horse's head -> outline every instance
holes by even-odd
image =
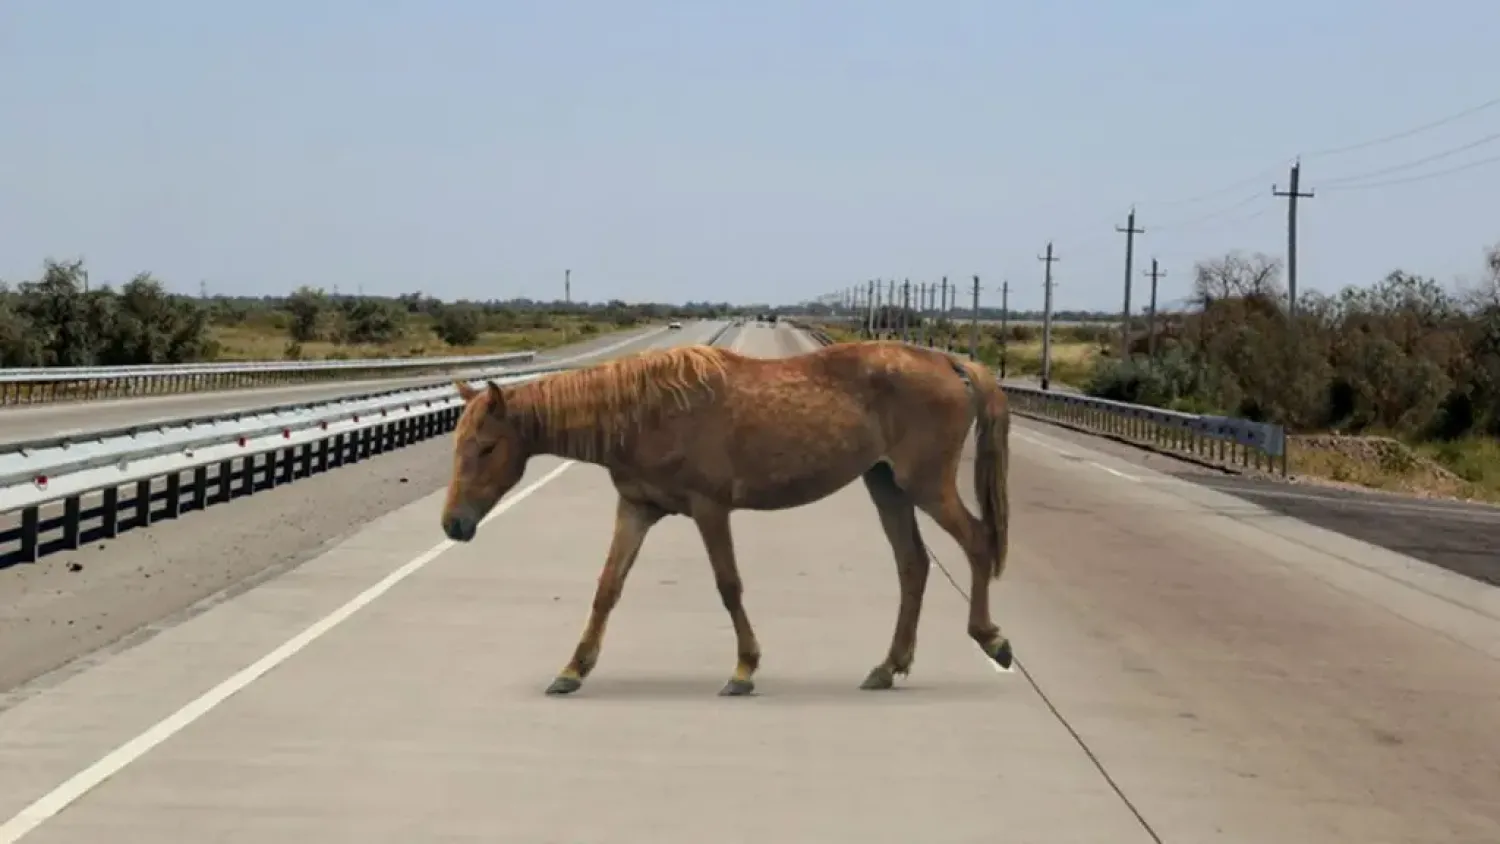
[[[441,518],[443,532],[453,541],[466,542],[473,538],[480,522],[503,496],[519,482],[529,457],[521,430],[514,419],[507,415],[504,395],[499,387],[491,381],[483,390],[471,387],[467,382],[458,381],[455,386],[466,404],[456,427],[454,455],[454,468]]]

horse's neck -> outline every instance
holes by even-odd
[[[563,420],[529,407],[521,415],[526,421],[524,428],[528,454],[545,454],[577,461],[604,465],[612,452],[620,447],[618,434],[611,437],[605,427],[576,420],[567,420],[572,424],[561,424]]]

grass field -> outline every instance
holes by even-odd
[[[301,344],[299,357],[303,359],[342,359],[404,357],[422,357],[488,354],[527,350],[543,350],[622,330],[613,323],[597,323],[572,318],[554,317],[552,326],[507,332],[486,332],[472,345],[450,346],[431,332],[431,322],[421,318],[413,318],[401,339],[390,344],[340,344],[329,341],[315,341]],[[213,337],[220,345],[219,359],[228,361],[277,360],[287,358],[290,343],[286,331],[278,326],[247,324],[233,326],[215,326],[212,330]]]

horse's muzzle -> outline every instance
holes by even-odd
[[[478,521],[467,514],[446,515],[442,521],[442,527],[445,534],[450,540],[457,542],[469,542],[475,537]]]

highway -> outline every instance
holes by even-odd
[[[444,377],[429,373],[416,378],[366,379],[295,384],[287,386],[164,395],[143,398],[61,403],[0,408],[0,444],[121,427],[193,415],[207,415],[287,403],[323,401],[346,396],[431,383]],[[591,358],[645,348],[660,338],[666,329],[656,327],[607,335],[563,348],[539,353],[534,361],[515,366],[519,369],[549,364],[580,363]]]
[[[0,844],[153,841],[807,842],[1183,842],[1495,843],[1500,833],[1500,594],[1491,586],[1295,518],[1132,451],[1020,419],[1012,430],[1010,567],[994,589],[997,618],[1017,647],[1018,671],[1000,675],[966,637],[961,554],[946,535],[920,516],[937,568],[929,582],[913,675],[889,693],[856,689],[888,644],[898,596],[890,552],[860,483],[805,509],[734,516],[740,568],[764,655],[755,698],[715,697],[733,661],[733,637],[692,524],[666,520],[649,536],[587,687],[569,699],[542,695],[579,635],[611,530],[615,499],[603,469],[540,458],[471,545],[443,543],[436,521],[452,445],[432,441],[37,564],[0,573]],[[748,354],[777,357],[810,347],[792,328],[745,326],[722,341]],[[701,340],[708,329],[693,326],[660,342]]]

